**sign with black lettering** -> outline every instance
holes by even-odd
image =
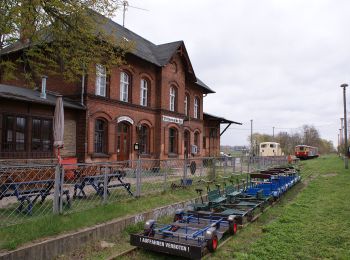
[[[164,122],[168,122],[175,123],[181,125],[183,124],[183,119],[174,117],[166,116],[163,115],[163,120]]]
[[[155,239],[157,238],[142,236],[144,235],[131,234],[130,241],[131,245],[150,250],[154,251],[159,252],[167,253],[172,255],[176,255],[193,259],[199,259],[202,255],[202,251],[203,247],[199,245],[198,246],[194,245],[190,245],[169,240],[165,239]]]

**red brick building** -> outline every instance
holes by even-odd
[[[135,49],[126,56],[127,65],[113,69],[107,74],[104,66],[96,64],[96,75],[86,75],[82,81],[75,84],[63,82],[60,78],[52,77],[47,79],[47,99],[40,98],[40,90],[23,89],[24,83],[20,80],[10,82],[0,81],[0,158],[22,157],[28,158],[52,157],[52,133],[51,129],[55,95],[60,94],[64,95],[65,115],[65,147],[62,151],[62,156],[76,156],[81,161],[130,160],[140,156],[146,158],[181,158],[195,156],[214,156],[220,153],[220,123],[230,124],[235,122],[203,113],[203,99],[208,94],[215,92],[197,78],[191,64],[184,42],[180,41],[160,45],[156,45],[110,20],[106,26],[112,31],[116,31],[119,37],[135,43]],[[2,55],[17,57],[23,48],[17,44],[4,50]]]

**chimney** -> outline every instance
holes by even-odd
[[[42,84],[40,96],[41,98],[46,99],[46,81],[48,77],[44,75],[43,77],[42,75]]]

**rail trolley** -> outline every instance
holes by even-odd
[[[300,176],[295,169],[288,167],[282,167],[265,170],[258,173],[250,174],[249,183],[243,188],[235,188],[233,185],[225,186],[221,191],[220,186],[216,181],[216,189],[210,190],[209,184],[214,184],[207,181],[207,201],[204,201],[202,194],[203,189],[195,189],[200,194],[201,202],[193,204],[186,210],[180,209],[175,212],[173,221],[169,224],[159,224],[153,219],[146,221],[143,232],[136,234],[131,234],[130,239],[131,245],[148,250],[170,254],[193,259],[199,259],[208,252],[212,252],[216,250],[218,246],[219,240],[223,238],[225,234],[233,235],[237,232],[238,226],[243,224],[244,220],[252,221],[255,213],[263,211],[271,200],[279,197],[300,180]]]

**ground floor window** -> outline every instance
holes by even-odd
[[[94,149],[95,153],[106,153],[106,149],[107,127],[107,123],[102,119],[97,119],[95,122],[95,136]]]
[[[25,145],[28,135],[27,130],[27,121],[25,117],[19,116],[8,115],[4,117],[3,142],[3,150],[8,152],[25,151],[26,146]]]
[[[53,127],[51,118],[42,118],[30,116],[16,115],[8,115],[4,114],[2,122],[2,135],[0,140],[1,144],[0,148],[1,152],[0,156],[8,158],[36,158],[51,157],[53,150]]]
[[[200,146],[199,148],[199,142],[200,134],[197,132],[195,132],[194,135],[194,145],[197,146],[197,154],[199,151]]]
[[[31,149],[33,152],[38,151],[42,151],[46,152],[48,151],[52,151],[52,142],[53,144],[52,135],[52,120],[44,119],[33,118],[32,121],[32,128],[31,143],[32,141]]]
[[[178,131],[174,128],[170,128],[169,131],[169,153],[176,154],[178,153],[177,147],[179,146],[177,146],[178,138]]]
[[[139,150],[140,154],[148,154],[150,153],[149,144],[149,140],[150,136],[149,135],[150,133],[148,125],[142,124],[139,130]]]

